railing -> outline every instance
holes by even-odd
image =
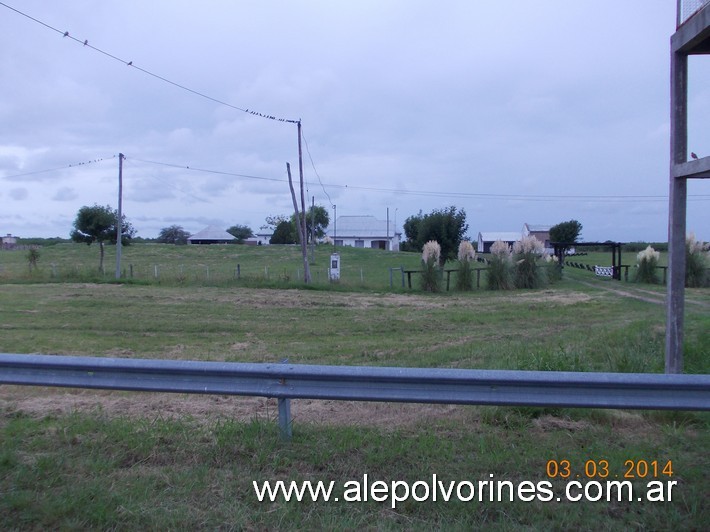
[[[693,15],[710,2],[710,0],[677,0],[677,26],[679,26],[689,19]]]
[[[307,365],[132,359],[0,353],[0,384],[184,393],[259,396],[279,399],[279,426],[283,439],[291,438],[290,399],[307,398],[311,399],[483,405],[501,405],[638,409],[710,410],[710,375],[555,372],[529,371]]]

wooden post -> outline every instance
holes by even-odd
[[[305,206],[304,181],[302,151],[302,146],[301,121],[297,121],[298,141],[299,167],[300,188],[301,204],[302,217],[296,219],[301,224],[302,244],[302,249],[304,265],[304,281],[307,285],[311,280],[310,270],[307,253],[307,229]]]
[[[121,264],[122,244],[121,240],[122,234],[122,162],[124,157],[123,153],[119,153],[119,162],[118,185],[118,199],[117,222],[117,231],[116,254],[116,263],[115,278],[120,280],[121,272]]]
[[[687,155],[687,96],[688,62],[687,55],[677,52],[671,52],[671,148],[669,204],[669,260],[668,264],[669,270],[667,288],[665,373],[683,373],[683,363],[684,293],[685,285],[685,249],[687,190],[687,178],[675,178],[673,164],[685,162]]]

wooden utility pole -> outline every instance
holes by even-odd
[[[116,225],[117,229],[116,256],[116,265],[115,278],[118,280],[121,276],[121,260],[122,244],[121,240],[122,234],[122,162],[124,158],[123,154],[119,152],[119,162],[118,185],[118,200],[117,221]]]
[[[287,172],[290,190],[295,213],[297,226],[300,238],[302,253],[304,268],[304,283],[309,284],[311,280],[309,263],[307,254],[307,250],[305,224],[301,224],[301,215],[299,212],[295,191],[293,185],[290,165],[287,161],[286,165],[287,167]],[[305,213],[303,213],[303,218],[305,221]]]
[[[310,253],[310,260],[311,264],[315,264],[315,258],[314,254],[315,246],[315,198],[316,197],[312,196],[311,221],[311,225],[310,236],[311,240]]]
[[[304,267],[304,279],[306,283],[310,283],[310,271],[307,253],[307,229],[305,203],[304,180],[302,150],[302,143],[301,122],[300,119],[297,123],[298,137],[298,146],[299,168],[300,186],[301,208],[302,216],[296,219],[301,224],[302,244]]]

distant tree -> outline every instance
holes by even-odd
[[[308,235],[313,234],[313,238],[320,238],[324,237],[326,233],[325,230],[328,226],[330,220],[328,211],[325,207],[318,205],[310,207],[307,212],[306,219],[306,230]],[[292,215],[290,219],[295,228],[296,220],[295,215]],[[298,239],[298,231],[294,231]]]
[[[241,244],[248,238],[255,236],[251,228],[245,225],[241,225],[237,224],[227,229],[227,232],[236,238],[236,243]]]
[[[581,233],[582,228],[582,224],[576,220],[570,220],[570,221],[558,223],[550,229],[550,241],[554,243],[568,244],[570,245],[563,246],[559,251],[563,256],[572,244],[576,243]]]
[[[550,239],[552,242],[569,243],[576,243],[582,230],[582,224],[574,219],[569,221],[559,223],[550,229]]]
[[[291,219],[285,215],[268,215],[265,220],[266,224],[261,226],[261,229],[270,229],[273,231],[275,231],[279,224],[284,221],[288,221]]]
[[[88,206],[81,207],[73,224],[74,229],[71,233],[71,239],[76,242],[85,243],[90,246],[93,242],[99,242],[100,254],[99,271],[103,271],[104,247],[105,242],[115,244],[117,240],[117,221],[118,213],[109,206],[100,206],[96,205],[90,207]],[[122,214],[121,225],[121,243],[128,246],[130,241],[135,235],[136,231]]]
[[[421,209],[418,214],[407,218],[404,223],[403,226],[406,239],[400,246],[401,250],[406,251],[418,252],[424,247],[420,245],[419,238],[419,230],[424,216]]]
[[[418,215],[407,218],[404,223],[405,234],[407,238],[405,246],[406,250],[415,251],[422,250],[425,243],[429,241],[437,241],[441,247],[440,264],[442,265],[448,260],[456,259],[459,246],[468,229],[465,211],[454,206],[442,209],[436,209],[429,214],[423,215],[420,210]]]
[[[169,244],[183,245],[187,244],[187,239],[191,236],[189,232],[185,231],[182,226],[176,225],[172,225],[161,230],[157,239],[157,242]]]
[[[289,220],[282,220],[276,227],[270,241],[271,244],[293,244],[297,243],[297,235],[295,229],[295,225]]]

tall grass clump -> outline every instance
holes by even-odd
[[[507,290],[514,288],[513,277],[513,267],[511,249],[509,245],[502,241],[498,240],[490,247],[491,255],[487,271],[488,290]]]
[[[514,265],[514,283],[517,288],[537,288],[544,285],[547,281],[544,270],[538,266],[538,261],[544,252],[544,246],[542,242],[532,235],[528,235],[513,243]]]
[[[655,284],[659,283],[657,272],[657,267],[660,256],[660,253],[656,251],[649,245],[646,249],[637,254],[637,263],[636,282]]]
[[[458,290],[463,291],[469,291],[473,289],[473,284],[472,263],[474,262],[476,254],[470,241],[465,240],[460,243],[457,256],[459,263],[456,285]]]
[[[562,271],[560,267],[559,258],[555,255],[551,255],[546,253],[543,256],[547,278],[549,282],[556,282],[562,280]]]
[[[423,246],[422,259],[422,273],[421,282],[422,290],[432,292],[438,292],[440,289],[440,271],[439,262],[441,254],[441,248],[438,242],[433,240],[428,242]]]
[[[710,245],[701,241],[697,240],[694,234],[690,233],[686,239],[686,263],[685,286],[697,288],[710,285],[710,276],[708,272],[710,265]]]

